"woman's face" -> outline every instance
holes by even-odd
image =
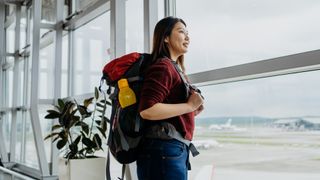
[[[169,51],[170,51],[171,58],[176,58],[186,53],[188,49],[189,41],[190,43],[189,39],[188,32],[184,24],[180,22],[176,23],[170,35],[171,36],[166,37],[165,39],[165,43],[167,43]]]

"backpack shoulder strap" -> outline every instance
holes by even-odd
[[[179,67],[177,63],[172,60],[169,61],[173,64],[173,65],[178,73],[181,79],[184,84],[186,92],[186,98],[188,98],[190,93],[190,84],[185,77],[185,76],[182,71],[180,67]]]

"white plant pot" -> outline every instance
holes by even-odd
[[[100,157],[96,157],[98,158],[78,159],[72,159],[68,161],[64,158],[60,158],[59,163],[59,180],[104,180],[105,178],[105,173],[106,167],[105,169],[106,163],[106,158]]]

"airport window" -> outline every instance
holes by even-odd
[[[41,22],[48,23],[54,23],[56,20],[56,0],[42,0],[41,3],[42,3],[41,14]]]
[[[126,51],[127,53],[134,52],[143,52],[144,39],[143,18],[143,1],[139,0],[127,0],[126,3]]]
[[[39,66],[40,70],[39,83],[39,98],[42,99],[52,99],[54,95],[54,48],[54,44],[51,44],[47,46],[41,49],[40,48],[39,59]]]
[[[14,51],[15,34],[15,25],[13,22],[6,30],[6,52],[9,53],[13,53]]]
[[[27,22],[27,8],[24,6],[22,6],[21,9],[21,14],[20,29],[21,27],[20,32],[20,49],[24,48],[27,44],[27,25],[28,27]]]
[[[94,92],[94,87],[98,86],[100,82],[102,68],[107,61],[110,60],[110,12],[107,12],[86,24],[75,31],[74,46],[74,60],[73,67],[75,72],[73,81],[74,85],[75,95],[77,95]]]
[[[319,87],[313,83],[320,81],[320,71],[315,71],[304,73],[280,76],[204,87],[201,88],[205,97],[205,111],[196,118],[196,126],[194,142],[196,146],[200,149],[200,156],[191,159],[193,167],[190,175],[192,179],[215,179],[234,179],[234,177],[246,177],[245,179],[255,179],[259,176],[269,179],[279,180],[284,179],[316,179],[315,177],[319,177],[320,168],[315,164],[319,164],[319,152],[320,144],[317,139],[319,135],[320,125],[320,115],[318,107],[320,107]]]
[[[318,34],[320,30],[319,20],[320,14],[320,2],[316,1],[291,1],[287,0],[283,1],[270,0],[266,1],[259,1],[243,0],[239,1],[203,0],[199,3],[195,4],[193,0],[176,0],[176,12],[177,16],[182,18],[186,21],[190,36],[191,42],[189,47],[189,51],[186,56],[186,67],[188,73],[192,73],[225,67],[235,65],[272,58],[319,49],[320,47],[320,40]]]
[[[38,160],[37,155],[35,152],[37,152],[34,140],[34,138],[32,126],[30,114],[30,111],[27,111],[26,113],[25,122],[26,120],[26,124],[25,143],[25,152],[24,150],[25,156],[24,154],[25,158],[22,161],[22,163],[28,166],[35,168],[39,168]],[[47,148],[51,146],[46,147]]]
[[[99,0],[73,0],[73,1],[76,5],[76,10],[84,9],[92,5],[98,1]]]

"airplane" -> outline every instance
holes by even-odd
[[[234,125],[231,125],[232,121],[232,120],[230,117],[227,122],[224,124],[219,125],[217,124],[212,124],[209,126],[209,130],[218,131],[246,131],[246,129],[244,128],[239,128]]]

